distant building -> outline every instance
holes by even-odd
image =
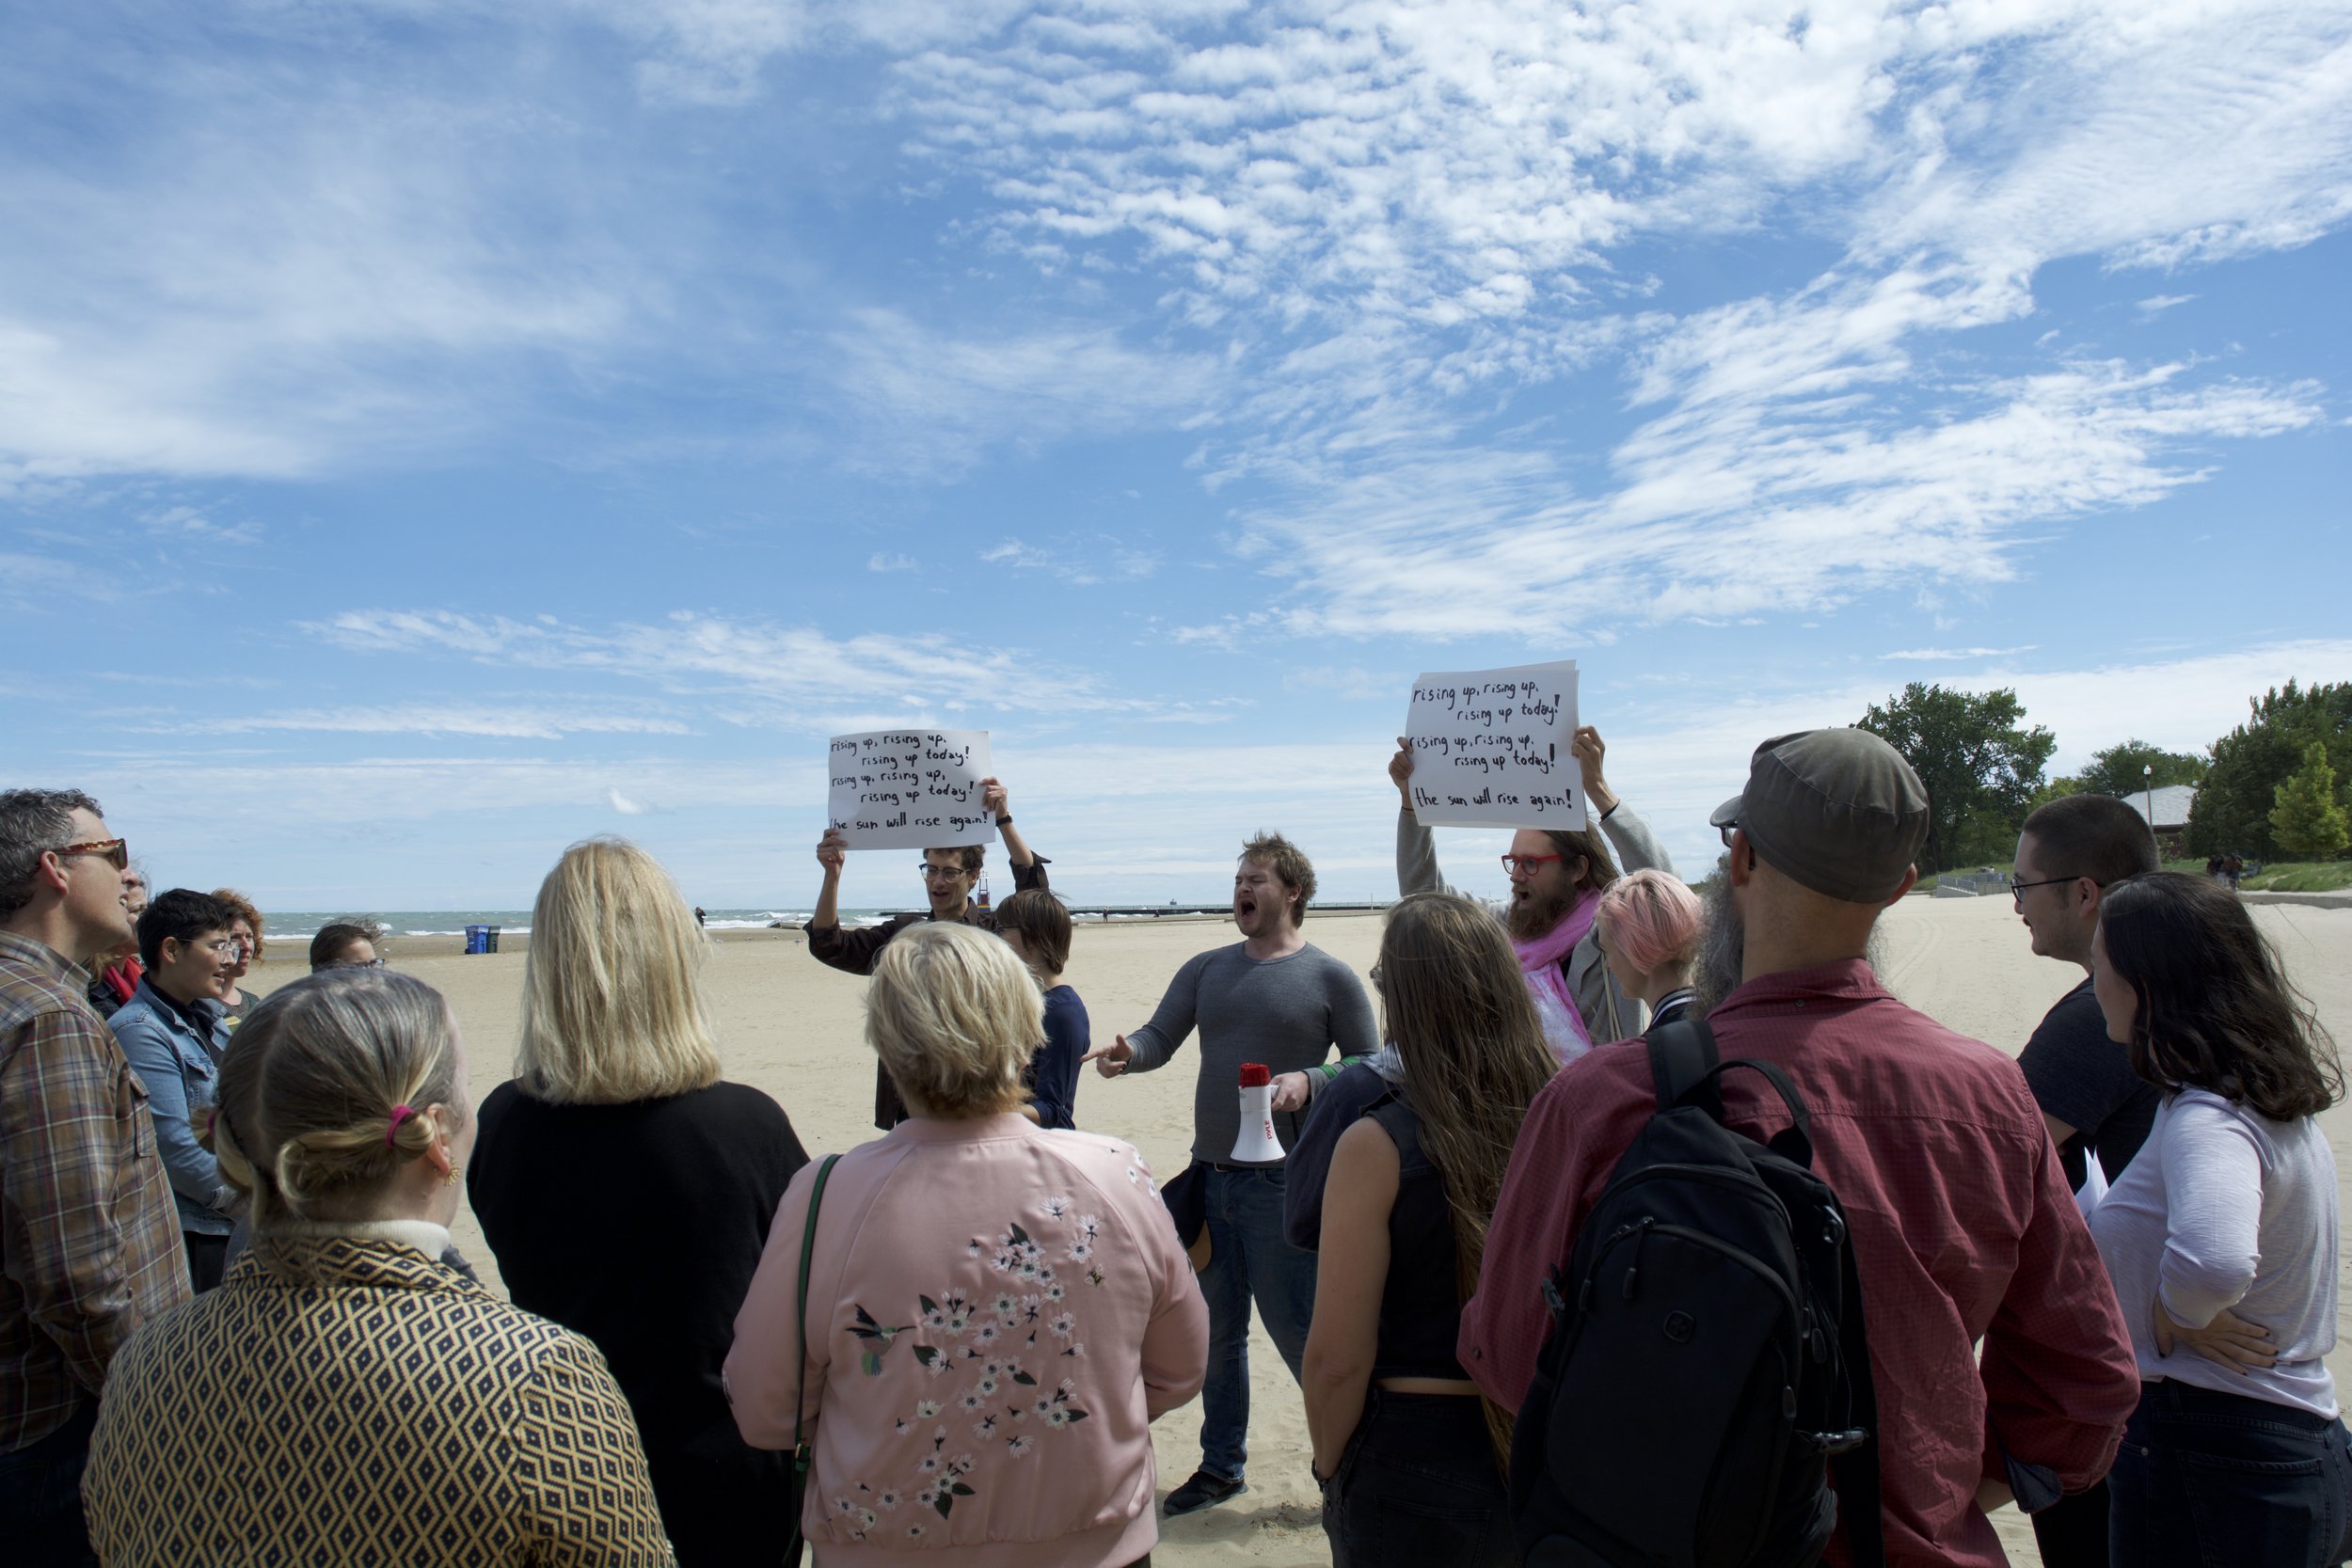
[[[2198,790],[2194,785],[2172,785],[2133,792],[2123,797],[2135,811],[2149,820],[2162,852],[2168,859],[2180,859],[2184,853],[2185,835]]]

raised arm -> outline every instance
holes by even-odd
[[[1400,813],[1397,825],[1395,856],[1399,896],[1428,891],[1455,891],[1443,882],[1435,851],[1434,833],[1419,822],[1413,804],[1410,780],[1414,768],[1414,755],[1407,737],[1399,736],[1397,752],[1391,758],[1387,771],[1400,792]]]
[[[1580,726],[1572,740],[1572,751],[1578,760],[1588,808],[1588,820],[1597,824],[1615,853],[1622,872],[1654,868],[1673,875],[1674,867],[1670,856],[1643,818],[1625,806],[1604,777],[1605,742],[1594,726]]]
[[[1045,886],[1041,872],[1032,880],[1024,880],[1022,873],[1043,863],[1030,850],[1014,822],[1006,789],[999,780],[992,776],[981,780],[983,808],[994,821],[1007,852],[1009,863],[1014,871],[1017,890]]]

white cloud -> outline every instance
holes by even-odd
[[[1923,648],[1893,651],[1877,656],[1883,660],[1922,662],[1952,662],[2010,656],[2033,651],[2035,645],[2027,644],[2011,647]]]
[[[1013,537],[978,553],[980,561],[1020,571],[1044,572],[1074,586],[1093,586],[1110,582],[1134,582],[1154,576],[1164,561],[1160,555],[1106,534],[1063,536],[1051,547],[1034,546]]]
[[[2143,315],[2152,316],[2190,302],[2199,297],[2195,294],[2159,294],[2139,300],[2137,307]]]
[[[608,803],[614,812],[622,816],[635,816],[646,815],[650,808],[626,796],[616,787],[609,787],[606,792]]]
[[[473,736],[490,738],[557,739],[568,735],[687,735],[690,727],[673,719],[641,715],[562,711],[523,705],[446,705],[408,704],[385,706],[354,706],[215,719],[155,726],[157,733],[244,735],[286,732]]]
[[[871,554],[867,563],[868,570],[877,573],[891,573],[916,570],[918,563],[914,559],[901,552],[883,551]]]

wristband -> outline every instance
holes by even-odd
[[[1012,824],[1014,819],[1011,815],[1008,814],[995,817],[995,823],[1000,829]]]

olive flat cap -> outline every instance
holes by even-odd
[[[1756,749],[1745,791],[1717,809],[1709,820],[1719,829],[1737,825],[1763,861],[1802,885],[1840,901],[1876,905],[1895,896],[1925,839],[1929,822],[1929,794],[1910,764],[1882,738],[1859,728],[1826,728],[1775,736]]]

